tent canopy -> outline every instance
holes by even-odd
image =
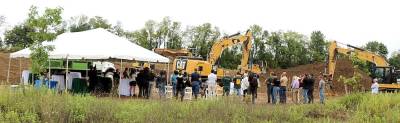
[[[60,59],[64,58],[73,59],[111,59],[109,58],[132,60],[154,62],[169,62],[169,59],[142,47],[136,44],[131,42],[125,38],[120,37],[104,29],[99,28],[82,32],[66,33],[59,35],[54,41],[48,42],[43,42],[43,45],[53,45],[55,49],[49,53],[49,58],[54,59]],[[10,57],[15,58],[20,57],[29,58],[31,51],[29,48],[27,48],[11,54]]]

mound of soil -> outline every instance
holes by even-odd
[[[299,75],[303,75],[306,73],[312,74],[317,77],[319,75],[325,71],[325,63],[317,63],[313,64],[301,65],[296,67],[285,69],[272,69],[268,71],[268,73],[273,72],[278,73],[279,76],[282,72],[287,72],[289,79],[291,79],[294,75],[299,76]],[[352,77],[354,72],[353,66],[351,61],[349,60],[338,60],[337,62],[335,74],[333,84],[333,91],[335,91],[335,93],[340,95],[345,93],[344,84],[343,82],[339,82],[338,80],[340,76],[348,77]],[[360,70],[356,71],[362,74],[362,79],[361,83],[362,87],[367,89],[370,87],[372,80],[367,73],[364,72]],[[265,74],[259,79],[261,80],[265,80],[265,78],[269,75]],[[318,82],[316,82],[314,86],[316,87],[318,86]],[[262,92],[265,92],[265,88],[261,88]],[[261,85],[265,85],[264,81]]]
[[[20,80],[21,76],[23,70],[28,70],[30,66],[29,67],[30,62],[29,59],[23,58],[19,58],[11,59],[10,76],[9,81],[10,79],[10,83],[6,83],[7,79],[8,70],[9,60],[9,53],[0,53],[0,83],[3,84],[18,84]]]

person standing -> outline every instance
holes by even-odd
[[[185,89],[187,87],[191,87],[192,86],[190,80],[188,79],[190,79],[188,74],[189,73],[185,72],[183,74],[184,84],[185,82]]]
[[[143,81],[143,95],[145,99],[149,99],[150,97],[150,82],[153,78],[154,79],[151,74],[153,74],[149,71],[151,70],[147,67],[145,67],[143,71],[143,79],[142,77]]]
[[[190,78],[191,78],[192,91],[194,96],[195,96],[195,99],[199,98],[198,97],[199,92],[200,94],[200,85],[201,83],[200,78],[200,73],[199,75],[197,68],[196,70],[195,68],[194,73],[192,73]]]
[[[180,96],[181,94],[180,100],[183,101],[183,98],[185,93],[184,91],[185,87],[184,78],[182,72],[183,71],[179,72],[178,76],[177,77],[177,91],[175,96],[177,100],[180,93]]]
[[[151,97],[152,91],[152,89],[155,84],[155,78],[156,76],[153,70],[150,70],[148,76],[148,80],[149,84],[148,89],[148,97]]]
[[[137,75],[137,70],[135,69],[133,69],[130,74],[131,79],[130,84],[129,82],[130,88],[131,96],[137,96],[135,94],[135,90],[137,83],[136,79]]]
[[[273,99],[273,94],[272,92],[273,88],[272,83],[273,85],[273,80],[277,78],[277,77],[274,72],[271,72],[270,75],[266,81],[267,89],[266,87],[267,93],[267,99],[268,97],[267,102],[270,103],[271,103],[272,97]]]
[[[309,89],[308,94],[310,102],[308,103],[314,103],[314,94],[313,96],[314,89],[315,79],[313,74],[310,74],[311,78],[310,76],[310,91]]]
[[[241,82],[241,87],[243,94],[242,92],[244,99],[248,93],[249,83],[248,77],[247,73],[245,73]]]
[[[222,78],[223,86],[223,96],[229,96],[230,88],[230,83],[232,82],[232,78],[226,75]]]
[[[300,89],[299,91],[300,86],[299,79],[297,76],[293,76],[292,85],[291,84],[292,94],[292,99],[293,103],[298,104],[300,102],[299,93]]]
[[[275,104],[277,103],[280,90],[280,85],[281,83],[279,79],[278,78],[274,78],[273,83],[273,92],[272,103]]]
[[[280,103],[281,103],[285,104],[286,102],[286,90],[288,82],[288,79],[286,75],[286,72],[283,72],[281,76],[281,80],[280,78],[281,83],[280,90],[280,95],[279,93],[280,97]]]
[[[211,93],[208,95],[215,96],[216,96],[216,85],[217,77],[214,70],[212,70],[210,74],[208,76],[207,84],[209,91],[208,93]]]
[[[323,76],[321,74],[319,78],[320,79],[318,88],[319,88],[320,102],[322,104],[324,104],[325,98],[324,92],[325,88],[325,81]]]
[[[179,71],[174,71],[170,78],[172,79],[170,80],[173,88],[172,87],[172,91],[173,95],[176,95],[177,93],[177,77],[179,73],[177,72]]]
[[[165,98],[165,89],[167,77],[166,75],[166,71],[162,70],[161,72],[160,70],[159,76],[157,78],[157,84],[156,84],[159,90],[159,94],[160,98],[161,99]]]
[[[242,95],[241,94],[241,78],[242,80],[240,73],[238,72],[235,77],[233,81],[234,81],[234,91],[237,95],[238,96]]]
[[[140,70],[140,71],[137,76],[136,78],[137,84],[139,88],[139,92],[138,97],[143,97],[144,95],[144,87],[143,89],[144,81],[144,70]]]
[[[250,85],[249,87],[249,91],[252,96],[252,103],[255,104],[256,97],[257,95],[258,81],[256,75],[252,73],[249,77],[249,85]]]
[[[311,81],[310,83],[311,79],[311,76],[307,74],[304,76],[303,83],[303,90],[304,104],[310,103],[309,102],[310,100],[308,95],[309,93],[310,87],[311,89],[310,85],[311,87]]]
[[[374,94],[378,94],[379,92],[379,88],[378,79],[376,78],[374,79],[373,80],[373,84],[371,86],[371,93]]]

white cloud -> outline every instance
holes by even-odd
[[[209,22],[219,27],[223,31],[227,33],[234,33],[240,31],[245,31],[251,24],[259,24],[269,31],[286,30],[290,30],[299,32],[308,35],[314,30],[320,30],[325,34],[328,39],[360,46],[368,41],[375,40],[381,41],[387,45],[390,51],[394,51],[400,48],[400,37],[397,29],[400,29],[400,18],[397,13],[400,12],[399,2],[387,0],[245,0],[200,0],[196,1],[192,0],[141,0],[135,1],[125,0],[97,0],[95,1],[83,0],[7,0],[0,2],[0,15],[6,15],[9,26],[20,23],[26,18],[28,10],[32,4],[41,7],[39,8],[60,6],[64,8],[63,16],[65,20],[77,15],[102,16],[114,23],[121,21],[125,29],[134,30],[142,27],[145,21],[152,19],[159,21],[165,16],[169,16],[174,20],[182,22],[185,25],[196,25]]]

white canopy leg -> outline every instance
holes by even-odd
[[[6,81],[8,85],[9,83],[10,72],[11,62],[11,56],[10,54],[9,59],[8,69],[7,76],[7,81]]]
[[[51,64],[51,60],[49,58],[48,63],[49,61],[48,70],[49,68],[48,75],[48,82],[47,85],[48,83],[48,88],[50,88],[51,72],[51,66],[50,68]]]
[[[65,89],[65,92],[67,92],[67,87],[69,78],[68,77],[69,61],[68,56],[67,54],[66,60],[67,64],[66,62],[66,72],[65,73],[66,77],[65,82],[65,87],[64,85]]]
[[[22,69],[21,58],[19,58],[19,65],[20,79],[20,83],[22,83],[22,86],[24,84],[22,78]]]

